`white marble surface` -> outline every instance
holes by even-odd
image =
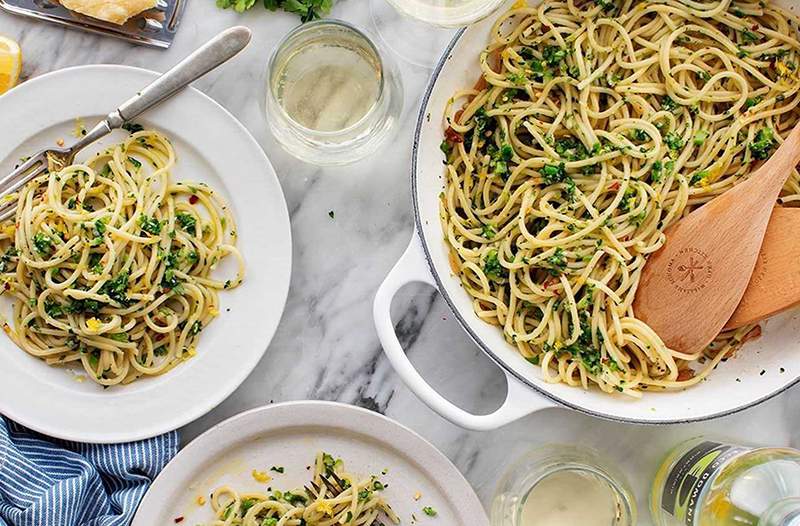
[[[498,479],[508,464],[531,447],[550,442],[591,445],[623,468],[639,500],[641,524],[650,524],[645,499],[656,464],[669,447],[682,439],[701,434],[723,435],[740,442],[800,446],[799,389],[794,389],[760,406],[731,417],[704,424],[663,427],[624,425],[603,421],[562,409],[550,409],[493,432],[467,432],[449,424],[424,406],[403,386],[383,355],[370,317],[374,291],[407,244],[412,232],[409,179],[411,133],[419,101],[429,70],[400,62],[406,93],[406,107],[398,137],[370,159],[346,168],[322,169],[299,162],[282,151],[273,140],[259,111],[260,78],[273,45],[298,21],[294,16],[266,12],[258,6],[245,16],[217,10],[212,0],[192,0],[172,48],[167,51],[140,48],[122,42],[0,13],[0,33],[19,40],[25,55],[24,79],[68,66],[97,63],[120,63],[162,71],[220,30],[238,22],[254,29],[254,41],[241,57],[198,82],[197,86],[226,107],[249,128],[271,158],[281,180],[290,210],[294,243],[294,268],[288,304],[276,337],[256,370],[230,398],[206,416],[182,430],[185,442],[212,425],[240,411],[273,401],[308,399],[336,400],[375,409],[415,429],[442,450],[467,477],[488,507]],[[441,299],[429,288],[410,288],[397,299],[396,315],[412,359],[428,379],[445,394],[468,409],[487,412],[501,404],[505,388],[501,373],[464,337]],[[368,29],[372,27],[368,0],[339,0],[333,15]]]

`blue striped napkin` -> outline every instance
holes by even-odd
[[[129,526],[140,501],[154,479],[176,453],[179,445],[179,437],[176,431],[154,438],[126,444],[100,445],[84,444],[54,439],[29,430],[0,415],[0,526]]]

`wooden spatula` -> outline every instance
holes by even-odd
[[[754,268],[773,207],[783,185],[800,159],[800,124],[793,129],[781,146],[749,179],[697,209],[666,230],[666,244],[650,257],[643,271],[633,306],[635,315],[655,330],[669,348],[684,353],[693,353],[708,345],[728,321],[742,298]]]
[[[724,329],[733,329],[768,318],[800,303],[800,232],[800,208],[775,207],[769,222],[761,249],[750,280],[743,296],[732,316],[725,325]]]

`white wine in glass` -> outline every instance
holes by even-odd
[[[399,11],[411,17],[429,24],[450,28],[466,26],[480,20],[494,12],[505,0],[387,0]]]
[[[403,59],[411,63],[428,68],[433,67],[447,44],[455,34],[454,29],[474,23],[490,15],[508,0],[371,0],[370,5],[373,21],[384,43]]]

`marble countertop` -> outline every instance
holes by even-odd
[[[746,443],[800,446],[799,388],[750,410],[708,423],[674,426],[638,426],[607,422],[563,409],[549,409],[492,432],[469,432],[450,424],[423,405],[400,381],[384,356],[372,322],[372,300],[377,287],[407,245],[412,232],[409,175],[413,123],[429,70],[398,60],[405,87],[406,104],[398,136],[372,158],[347,167],[323,169],[303,163],[286,154],[272,139],[259,109],[262,73],[273,45],[299,21],[293,15],[266,12],[258,6],[244,15],[218,10],[212,0],[190,1],[172,48],[166,51],[146,48],[0,12],[0,33],[20,41],[25,59],[23,79],[79,64],[117,63],[163,71],[220,30],[240,22],[254,30],[254,40],[243,55],[195,84],[243,122],[269,155],[284,188],[292,223],[294,269],[287,306],[276,336],[257,368],[237,391],[213,411],[182,430],[184,444],[214,424],[241,411],[273,401],[309,399],[334,400],[370,408],[413,428],[440,448],[466,476],[488,509],[498,480],[508,464],[531,448],[548,442],[590,445],[624,470],[639,500],[641,524],[650,524],[645,499],[654,470],[668,448],[686,438],[706,433]],[[410,287],[397,296],[395,310],[411,359],[435,387],[468,410],[488,412],[500,405],[506,391],[503,375],[465,336],[441,299],[431,288]],[[368,0],[339,0],[332,15],[374,31]],[[434,41],[418,43],[438,55]]]

